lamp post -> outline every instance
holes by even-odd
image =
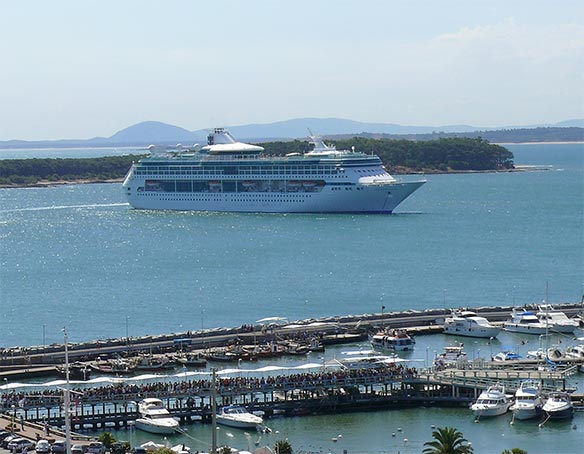
[[[129,333],[129,316],[126,315],[125,319],[126,337],[126,341],[128,345],[130,344]]]
[[[66,446],[66,454],[71,454],[71,438],[70,415],[70,380],[69,369],[68,346],[68,336],[65,326],[62,331],[64,335],[65,359],[65,371],[66,385],[64,397],[65,422]]]

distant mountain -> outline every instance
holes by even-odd
[[[309,136],[309,130],[320,135],[347,135],[367,133],[400,135],[409,134],[466,133],[477,131],[493,131],[499,129],[513,129],[543,127],[584,127],[584,119],[567,120],[556,124],[549,124],[496,128],[484,128],[467,125],[425,126],[406,126],[388,123],[372,123],[336,118],[299,118],[277,122],[236,126],[216,125],[225,127],[239,140],[253,142],[275,140],[301,139]],[[0,142],[0,147],[13,148],[38,147],[128,146],[146,146],[150,144],[174,145],[180,143],[187,145],[206,142],[206,136],[211,128],[192,131],[176,126],[156,121],[146,121],[125,128],[106,138],[100,137],[84,140],[67,139],[52,141],[29,141],[15,140]]]

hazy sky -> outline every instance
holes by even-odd
[[[157,120],[190,129],[277,121],[300,117],[331,117],[412,125],[469,124],[479,126],[524,125],[584,117],[584,1],[578,0],[380,0],[199,1],[63,0],[0,0],[0,140],[17,139],[31,140],[107,136],[142,120]]]

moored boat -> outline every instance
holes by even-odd
[[[476,402],[471,405],[471,409],[477,418],[480,417],[489,417],[501,415],[507,412],[512,403],[509,397],[505,393],[505,388],[501,385],[494,385],[482,392]]]
[[[247,411],[244,407],[237,405],[231,405],[220,408],[216,416],[216,423],[231,427],[246,429],[247,428],[255,428],[263,424],[263,419],[259,416],[253,414]]]
[[[531,311],[523,310],[519,311],[514,308],[511,314],[511,319],[503,323],[503,329],[507,331],[528,334],[533,334],[537,335],[546,334],[548,331],[548,326],[540,321],[538,317]]]
[[[573,413],[573,405],[569,393],[557,391],[559,392],[552,392],[543,406],[543,410],[550,419],[566,419],[572,417]]]
[[[138,411],[140,414],[140,418],[136,419],[135,425],[138,429],[152,433],[165,434],[171,434],[177,431],[179,427],[179,424],[177,420],[173,418],[160,399],[154,398],[146,398],[138,403]]]
[[[444,333],[468,337],[487,338],[496,337],[502,329],[497,326],[492,325],[485,317],[478,316],[475,312],[469,311],[453,311],[450,317],[446,317],[444,324]]]
[[[515,402],[511,405],[510,410],[512,411],[514,419],[524,420],[539,417],[543,412],[543,406],[545,401],[541,394],[540,385],[533,381],[523,381],[515,394]]]
[[[415,343],[414,338],[409,335],[406,330],[400,329],[396,329],[392,330],[379,332],[371,337],[371,345],[375,348],[388,349],[394,351],[410,351],[414,349]]]
[[[554,310],[552,306],[548,304],[543,304],[539,306],[539,311],[535,314],[542,324],[547,325],[549,330],[565,334],[572,334],[579,325],[578,321],[569,319],[564,312]]]

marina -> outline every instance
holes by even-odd
[[[301,373],[293,370],[245,372],[268,368],[339,362],[349,350],[371,350],[370,340],[358,331],[365,324],[374,333],[391,327],[407,329],[416,342],[413,351],[395,352],[410,363],[396,363],[418,371],[417,378],[400,378],[391,385],[359,384],[360,402],[381,406],[374,411],[340,411],[314,411],[308,416],[263,415],[271,434],[224,428],[217,432],[221,443],[250,448],[287,438],[300,450],[315,452],[418,452],[431,437],[432,427],[455,426],[476,446],[496,446],[497,452],[517,446],[534,453],[553,452],[559,445],[564,452],[578,452],[582,423],[580,396],[583,392],[581,375],[560,361],[553,371],[540,359],[527,358],[527,352],[546,347],[540,336],[501,331],[494,340],[443,334],[441,322],[457,307],[469,308],[496,326],[510,319],[512,308],[532,307],[543,298],[543,282],[550,280],[550,300],[571,318],[577,314],[580,297],[581,222],[577,211],[581,175],[570,167],[568,147],[540,153],[547,145],[527,149],[524,154],[545,163],[552,154],[563,171],[533,172],[511,175],[428,175],[428,186],[399,206],[401,211],[390,217],[313,216],[159,213],[129,209],[113,185],[4,191],[2,223],[5,229],[3,267],[3,295],[8,305],[1,337],[2,386],[37,385],[22,392],[40,392],[40,385],[53,382],[51,393],[65,380],[52,374],[64,360],[61,331],[65,323],[70,331],[71,363],[110,362],[107,356],[170,355],[184,356],[176,342],[189,337],[194,355],[222,347],[239,336],[245,346],[263,342],[272,335],[253,322],[276,314],[301,323],[302,328],[273,328],[278,337],[289,331],[324,332],[325,351],[252,361],[208,364],[202,369],[187,365],[187,378],[178,360],[174,370],[140,373],[157,377],[133,383],[138,387],[203,380],[211,370],[240,369],[232,377],[274,376]],[[544,419],[518,420],[511,426],[512,412],[476,423],[468,406],[491,384],[500,380],[509,394],[526,379],[549,380],[546,389],[567,387],[576,408],[571,419],[551,419],[539,428]],[[83,406],[88,427],[75,430],[93,438],[104,429],[135,446],[151,441],[164,444],[164,438],[134,430],[135,406],[116,422],[110,414],[113,402],[95,402],[95,419],[91,420],[91,405]],[[482,367],[446,369],[434,372],[445,392],[441,400],[408,404],[400,389],[414,391],[426,371],[445,347],[460,347],[468,363]],[[193,410],[193,422],[180,424],[185,434],[168,435],[171,445],[185,443],[195,449],[209,449],[210,424],[197,422]],[[581,330],[571,335],[552,333],[548,345],[577,354]],[[124,375],[90,369],[91,387],[106,388],[112,380],[131,380],[137,373]],[[523,359],[488,364],[490,358],[505,350],[516,352]],[[57,400],[50,408],[54,431],[63,425]],[[285,394],[292,409],[303,402],[294,390]],[[180,407],[170,397],[169,412],[185,411],[185,392]],[[166,390],[151,393],[167,404]],[[41,373],[45,375],[24,379],[33,368]],[[24,314],[42,314],[25,324]],[[244,392],[247,406],[257,397]],[[30,406],[28,418],[36,418],[36,409]],[[561,191],[563,203],[551,196]],[[462,398],[452,397],[452,384]],[[134,280],[128,285],[130,269]],[[437,388],[432,397],[441,398]]]

